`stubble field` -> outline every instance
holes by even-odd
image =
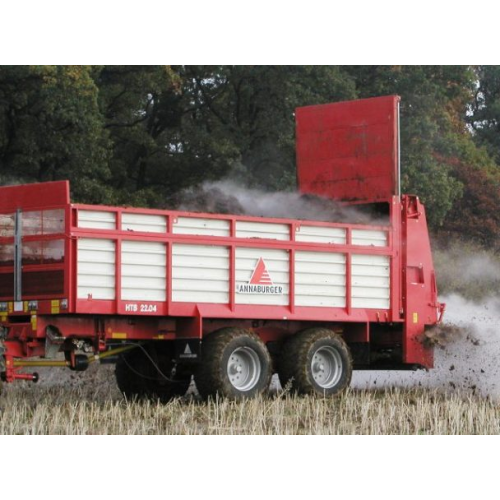
[[[497,434],[500,430],[500,406],[493,400],[470,394],[447,394],[431,389],[411,389],[351,390],[336,399],[292,396],[285,391],[279,391],[267,397],[241,402],[222,400],[203,402],[192,396],[163,405],[152,402],[127,402],[112,390],[100,391],[94,387],[44,387],[34,392],[31,388],[17,388],[6,392],[0,404],[0,434],[386,434]]]

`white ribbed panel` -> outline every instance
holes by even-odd
[[[172,300],[177,302],[229,303],[230,254],[229,247],[219,246],[173,244],[172,286]]]
[[[236,248],[236,287],[248,284],[261,257],[263,259],[273,285],[283,286],[283,294],[279,295],[269,294],[270,295],[258,294],[236,293],[236,304],[282,305],[289,305],[289,253],[285,250],[281,250],[254,248]]]
[[[173,227],[173,234],[185,234],[209,236],[230,236],[230,221],[226,220],[205,218],[185,217],[178,217],[174,220]]]
[[[166,233],[167,229],[167,220],[166,216],[149,214],[129,213],[124,212],[122,215],[122,230],[127,231],[145,232],[162,233]]]
[[[297,251],[295,254],[295,305],[300,306],[331,307],[345,307],[346,303],[346,257],[344,254],[324,252],[309,252]]]
[[[356,308],[379,309],[390,309],[390,258],[387,256],[369,255],[352,255],[352,307]]]
[[[13,237],[15,229],[15,214],[0,214],[0,237]]]
[[[302,225],[296,230],[295,240],[301,242],[311,242],[331,244],[346,244],[346,230],[341,228]]]
[[[116,215],[114,212],[86,210],[78,210],[78,227],[82,228],[101,229],[116,229]]]
[[[358,245],[382,247],[387,246],[387,232],[378,230],[366,230],[352,229],[352,245]]]
[[[236,236],[239,238],[255,238],[281,240],[290,240],[290,230],[288,224],[269,223],[248,221],[236,221]]]
[[[136,241],[122,241],[122,256],[121,270],[122,282],[121,299],[126,300],[166,301],[166,247],[165,243]]]
[[[77,270],[78,288],[77,297],[80,299],[87,299],[90,294],[95,299],[111,300],[115,298],[115,241],[106,239],[98,239],[83,238],[78,239],[77,246],[78,255],[77,260]]]

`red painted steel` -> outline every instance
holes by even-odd
[[[57,181],[55,182],[36,183],[34,184],[9,186],[2,187],[0,199],[0,213],[4,213],[8,210],[14,210],[21,208],[24,210],[32,210],[42,208],[46,209],[51,206],[58,207],[68,205],[70,201],[69,181]]]
[[[403,201],[403,236],[402,241],[403,253],[403,271],[402,275],[404,286],[403,291],[404,316],[405,320],[403,353],[405,364],[418,363],[428,367],[432,367],[433,359],[431,350],[425,347],[423,341],[424,325],[436,324],[440,318],[441,306],[437,299],[435,275],[431,254],[425,211],[418,198],[413,196],[404,196]]]
[[[297,166],[299,190],[304,193],[313,194],[347,202],[367,203],[380,202],[390,202],[392,195],[399,195],[398,155],[398,104],[400,99],[397,95],[299,108],[296,113]]]

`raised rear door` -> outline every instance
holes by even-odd
[[[390,202],[393,195],[400,195],[399,154],[399,96],[394,96],[383,97],[297,108],[296,114],[297,170],[299,190],[303,193],[321,196],[345,202],[364,203]]]

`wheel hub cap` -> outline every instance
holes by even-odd
[[[258,354],[252,349],[248,347],[242,347],[234,350],[230,355],[227,366],[227,371],[230,382],[235,388],[241,391],[247,391],[252,389],[259,381],[261,374],[261,363]]]
[[[311,370],[314,381],[323,389],[328,389],[334,387],[339,381],[342,374],[342,358],[337,350],[330,346],[324,346],[316,350],[312,358],[311,365]]]

